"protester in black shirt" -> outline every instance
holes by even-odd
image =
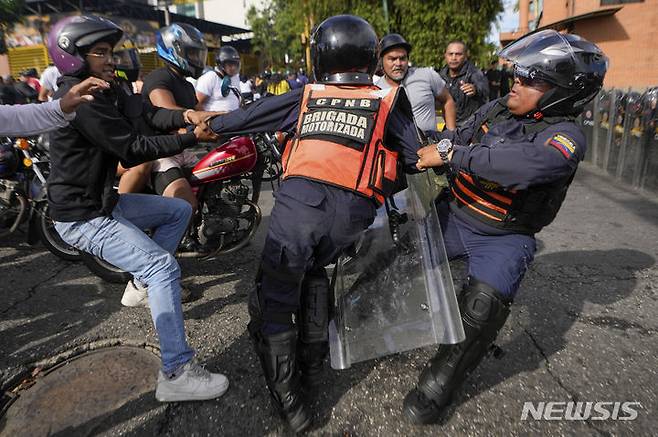
[[[51,144],[51,170],[48,187],[48,204],[56,229],[64,241],[80,250],[91,253],[124,270],[128,271],[148,289],[148,302],[160,344],[162,368],[159,374],[155,397],[161,401],[175,401],[211,399],[222,395],[229,386],[226,377],[220,374],[212,374],[194,362],[194,351],[187,345],[180,299],[180,269],[173,254],[191,216],[191,209],[185,201],[143,194],[118,194],[112,189],[118,160],[126,166],[136,165],[143,161],[177,153],[185,148],[214,138],[203,121],[208,114],[155,108],[125,94],[119,86],[113,85],[109,90],[95,95],[92,102],[82,104],[69,126],[55,131]],[[114,78],[113,48],[123,35],[123,31],[108,19],[92,16],[74,16],[65,18],[53,26],[48,47],[51,57],[63,75],[55,97],[59,96],[90,75],[111,83]],[[145,137],[138,132],[130,120],[141,117],[158,130],[172,130],[192,123],[198,124],[194,131],[186,134]],[[141,229],[151,229],[153,234],[151,239]]]
[[[486,78],[483,73],[468,60],[468,50],[466,44],[462,41],[455,40],[449,43],[446,49],[445,54],[446,66],[439,73],[446,83],[446,85],[456,105],[457,111],[457,126],[459,127],[481,106],[489,100],[489,87]]]
[[[152,99],[161,100],[168,98],[172,98],[176,105],[186,109],[193,109],[197,103],[194,86],[179,72],[172,67],[168,65],[150,72],[144,79],[143,82],[142,94],[145,100],[153,103]]]
[[[202,35],[195,27],[186,24],[175,23],[160,30],[156,46],[159,55],[167,65],[152,72],[144,78],[142,93],[144,100],[156,106],[171,109],[194,109],[197,104],[196,92],[193,85],[185,77],[197,78],[203,73],[207,51]],[[196,158],[191,152],[184,152],[177,155],[153,161],[153,186],[157,194],[167,197],[175,197],[183,199],[190,203],[195,212],[197,207],[196,198],[187,179],[188,172],[196,162]],[[205,253],[193,236],[186,236],[181,245],[181,249],[191,255]]]

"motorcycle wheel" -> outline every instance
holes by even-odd
[[[37,222],[36,231],[40,240],[49,251],[55,255],[65,260],[72,261],[78,261],[81,259],[81,255],[80,251],[62,240],[54,227],[53,222],[48,213],[48,206],[46,202],[36,211],[37,215]]]
[[[132,275],[97,257],[88,253],[82,252],[81,255],[81,260],[90,271],[104,280],[111,283],[125,284],[132,279]]]

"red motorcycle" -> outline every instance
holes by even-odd
[[[196,196],[198,204],[197,211],[192,219],[192,236],[211,251],[203,259],[236,251],[244,247],[254,235],[261,220],[261,211],[258,204],[262,183],[278,180],[282,170],[280,145],[284,143],[279,135],[265,133],[235,137],[212,150],[199,160],[192,170],[192,174],[188,179]],[[130,274],[93,255],[83,253],[82,260],[92,272],[109,282],[125,283],[132,278]]]

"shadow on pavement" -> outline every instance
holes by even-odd
[[[538,256],[527,273],[509,319],[502,332],[512,330],[512,339],[498,343],[506,353],[500,360],[491,358],[485,359],[464,386],[439,423],[445,424],[460,405],[470,398],[487,391],[506,380],[524,372],[531,372],[546,364],[552,356],[565,348],[569,342],[567,334],[577,320],[600,327],[643,328],[632,323],[613,316],[583,318],[582,314],[586,304],[610,305],[628,298],[635,288],[637,281],[634,274],[655,264],[655,259],[646,253],[628,249],[569,251],[552,253]],[[540,353],[528,353],[529,338]],[[523,323],[518,318],[525,318]]]
[[[162,406],[155,398],[153,390],[142,395],[138,398],[126,403],[117,409],[105,415],[98,417],[78,426],[66,428],[52,435],[54,437],[84,436],[97,435],[110,430],[118,424],[129,421],[131,419]],[[158,435],[161,414],[157,414],[154,418],[143,423],[137,430],[133,430],[125,435],[143,435],[148,431],[148,435]]]
[[[60,274],[61,280],[52,280],[67,267],[63,266],[47,281],[36,285],[25,291],[27,296],[0,313],[1,328],[0,333],[0,350],[4,351],[0,360],[0,365],[14,366],[23,363],[36,361],[56,354],[65,345],[101,324],[112,314],[120,310],[119,296],[103,286],[80,282],[84,276]]]

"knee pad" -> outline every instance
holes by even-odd
[[[309,343],[324,342],[328,341],[328,325],[330,302],[330,298],[329,281],[323,268],[321,271],[316,271],[306,275],[302,283],[300,313],[299,321],[300,339],[303,343]]]
[[[487,284],[472,277],[469,277],[459,298],[459,305],[465,326],[481,328],[483,325],[490,324],[498,327],[496,334],[509,314],[512,301],[508,298],[504,297],[500,292]]]

